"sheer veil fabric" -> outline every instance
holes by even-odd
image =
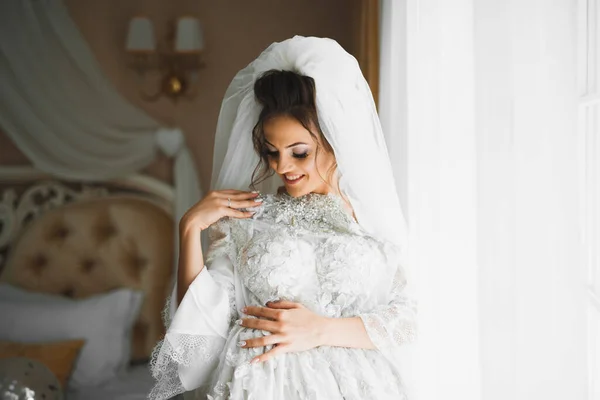
[[[259,57],[236,75],[227,90],[222,104],[216,131],[212,181],[212,188],[216,190],[229,188],[247,190],[251,182],[252,172],[259,161],[252,144],[251,131],[257,122],[261,108],[254,98],[253,87],[255,81],[265,72],[272,69],[289,70],[312,77],[315,81],[317,111],[320,124],[325,136],[334,150],[340,176],[340,188],[350,201],[359,223],[376,238],[391,242],[400,247],[404,255],[407,244],[407,228],[397,193],[384,137],[371,92],[355,58],[344,50],[334,39],[296,36],[288,40],[274,43],[261,53]],[[281,182],[276,175],[261,183],[260,190],[267,193],[274,193]]]

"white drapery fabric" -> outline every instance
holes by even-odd
[[[404,1],[384,0],[382,6],[381,120],[397,175],[405,178],[398,190],[406,192],[406,207],[409,230],[409,260],[418,278],[420,330],[416,396],[417,400],[459,399],[466,400],[587,399],[586,374],[585,281],[580,242],[576,125],[575,2],[567,0],[548,2],[537,0],[410,0]]]
[[[576,2],[567,0],[549,2],[529,0],[477,0],[475,9],[477,86],[478,173],[478,211],[480,282],[480,324],[482,335],[483,395],[486,400],[543,398],[549,400],[570,399],[587,399],[586,368],[586,317],[585,278],[579,222],[579,176],[577,153]]]
[[[92,53],[69,14],[62,1],[4,0],[0,2],[0,24],[4,33],[0,36],[0,125],[5,132],[38,169],[66,179],[105,180],[133,173],[152,163],[158,149],[174,159],[175,189],[176,193],[175,216],[176,221],[200,196],[198,180],[193,160],[180,129],[163,127],[121,97],[102,73]]]
[[[428,1],[409,2],[406,14],[409,21],[407,51],[408,68],[407,73],[407,185],[408,218],[410,222],[409,241],[409,257],[418,277],[419,297],[420,329],[417,400],[446,399],[480,400],[480,359],[478,319],[477,242],[476,141],[474,101],[472,0],[457,0],[452,2]]]

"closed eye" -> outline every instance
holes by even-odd
[[[292,156],[295,158],[302,159],[307,158],[307,157],[309,153],[307,152],[303,152],[305,153],[292,153]],[[266,155],[271,158],[277,157],[279,154],[279,152],[277,151],[266,151]]]

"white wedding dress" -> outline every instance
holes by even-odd
[[[399,347],[415,339],[416,305],[404,292],[406,281],[395,245],[375,240],[349,215],[338,196],[311,194],[297,198],[282,194],[267,196],[252,219],[223,219],[210,228],[212,243],[206,258],[207,265],[193,282],[168,326],[166,337],[156,347],[151,365],[157,383],[150,395],[151,399],[166,399],[178,393],[193,390],[197,398],[270,400],[319,399],[331,400],[406,399],[405,387],[400,375],[395,352]],[[237,345],[238,341],[270,333],[242,327],[233,322],[241,316],[240,309],[246,305],[264,306],[266,301],[283,299],[301,303],[316,313],[333,318],[360,316],[370,338],[377,348],[373,350],[323,346],[302,352],[279,355],[264,363],[250,364],[251,358],[271,348],[244,349]]]

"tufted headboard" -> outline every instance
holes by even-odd
[[[161,312],[173,283],[174,241],[174,224],[171,212],[173,200],[167,187],[147,178],[130,179],[99,184],[64,182],[47,179],[0,181],[1,198],[0,209],[0,280],[29,290],[75,298],[83,298],[121,287],[144,291],[144,300],[139,317],[134,327],[132,343],[132,362],[148,360],[153,347],[164,334]]]

